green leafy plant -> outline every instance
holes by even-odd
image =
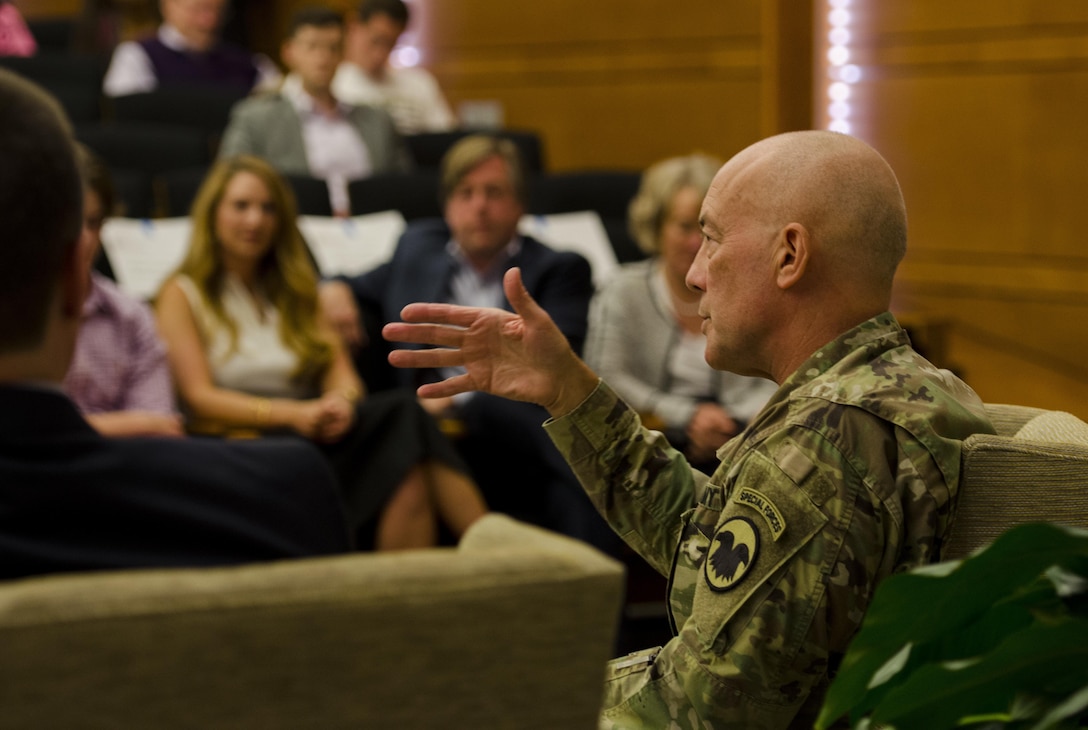
[[[1080,727],[1088,718],[1088,531],[1041,523],[1018,526],[1006,532],[989,547],[962,561],[936,564],[891,577],[878,587],[861,629],[850,646],[827,695],[816,728],[823,730],[847,714],[853,728],[883,727],[904,730],[937,730],[960,727],[1036,730]]]

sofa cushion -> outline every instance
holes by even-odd
[[[1055,443],[1077,444],[1088,448],[1088,424],[1070,413],[1058,411],[1049,411],[1031,419],[1017,432],[1015,439],[1023,441],[1035,441]]]
[[[536,730],[595,726],[622,593],[622,566],[584,544],[493,514],[474,523],[458,548],[353,555],[226,568],[122,571],[49,576],[0,583],[0,727],[68,728],[300,728],[530,728]]]
[[[1041,412],[1021,427],[1015,437],[977,433],[964,441],[961,460],[962,466],[956,516],[941,556],[946,559],[961,558],[988,544],[1009,527],[1026,522],[1046,521],[1088,527],[1088,425],[1067,413]]]

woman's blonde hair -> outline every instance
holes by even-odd
[[[716,158],[701,154],[669,158],[652,165],[644,172],[638,192],[629,205],[628,214],[628,229],[642,251],[650,255],[656,255],[660,249],[660,234],[670,205],[675,195],[684,188],[693,188],[701,197],[705,196],[711,182],[723,163]]]
[[[316,384],[327,370],[333,360],[333,345],[318,329],[317,275],[297,223],[297,206],[293,192],[283,178],[265,160],[249,155],[240,155],[217,162],[209,172],[198,191],[191,209],[192,230],[189,250],[177,273],[189,276],[201,292],[214,316],[227,330],[236,348],[238,335],[237,324],[227,315],[221,298],[226,271],[216,231],[217,212],[229,182],[239,173],[246,172],[254,175],[264,182],[271,197],[278,219],[269,250],[258,264],[257,281],[263,293],[280,315],[280,335],[287,348],[298,355],[299,365],[291,378],[299,383]]]

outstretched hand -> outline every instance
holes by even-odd
[[[388,359],[395,367],[420,368],[464,367],[466,372],[443,381],[420,386],[418,395],[425,398],[444,397],[475,390],[544,406],[553,417],[570,411],[589,395],[597,385],[598,378],[572,351],[565,337],[548,315],[530,296],[522,283],[520,269],[514,268],[505,273],[504,292],[514,309],[514,314],[500,309],[424,303],[410,304],[401,311],[403,322],[386,324],[382,334],[388,341],[435,345],[436,349],[410,350],[400,349],[392,351]]]

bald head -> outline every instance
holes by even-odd
[[[872,147],[854,137],[829,131],[804,131],[783,134],[760,141],[737,154],[722,169],[715,183],[724,186],[757,217],[776,229],[795,221],[806,228],[815,244],[814,273],[853,283],[863,290],[889,298],[894,273],[906,250],[906,213],[902,194],[891,167]]]
[[[889,309],[894,273],[905,252],[906,226],[904,203],[894,174],[880,155],[860,140],[833,132],[809,131],[784,134],[764,140],[738,153],[719,170],[703,202],[700,218],[703,235],[702,248],[688,272],[687,285],[702,293],[700,309],[708,339],[707,360],[713,367],[750,375],[762,375],[780,382],[814,351],[850,328]]]

